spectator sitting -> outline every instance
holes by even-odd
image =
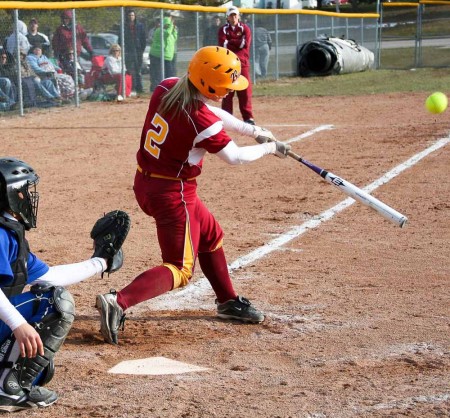
[[[15,102],[17,98],[16,87],[16,73],[15,60],[13,55],[8,52],[5,48],[0,48],[0,77],[6,78],[6,79],[10,80],[12,92],[11,93],[11,97]]]
[[[72,21],[73,15],[71,10],[64,10],[61,14],[61,24],[55,31],[52,41],[52,45],[55,57],[60,61],[66,53],[72,49]],[[76,25],[76,48],[78,58],[81,54],[83,46],[86,50],[91,60],[93,56],[93,49],[88,38],[85,30],[78,22]]]
[[[48,78],[49,79],[54,79],[57,71],[61,71],[60,66],[55,66],[52,62],[47,56],[42,54],[42,48],[41,44],[35,44],[32,48],[30,54],[26,57],[31,67],[38,76],[42,79]]]
[[[29,23],[28,29],[28,33],[26,36],[31,46],[32,47],[39,43],[42,47],[42,50],[45,55],[48,55],[50,52],[50,42],[48,36],[38,31],[38,26],[39,28],[38,22],[36,18],[32,18]]]
[[[0,77],[0,111],[8,110],[12,109],[15,105],[15,97],[14,90],[12,86],[12,82],[8,78],[4,77]],[[0,62],[1,62],[7,59],[6,54],[1,53],[0,58]]]
[[[78,61],[75,62],[73,49],[70,49],[67,53],[63,54],[63,55],[59,62],[61,68],[64,73],[70,75],[75,81],[75,66],[77,69],[78,79],[78,83],[82,88],[85,83],[85,77],[86,71],[83,69]]]
[[[26,84],[29,91],[31,88],[30,83],[36,91],[46,100],[43,104],[57,105],[61,104],[61,98],[59,93],[54,82],[50,78],[46,77],[41,79],[34,71],[30,64],[26,54],[25,50],[21,50],[20,54],[21,74],[23,83],[21,84]],[[17,81],[17,73],[15,77]]]
[[[19,50],[24,50],[27,54],[31,46],[26,35],[27,35],[27,26],[23,21],[19,20],[18,23],[18,34]],[[15,30],[13,30],[11,34],[6,38],[5,42],[6,48],[9,53],[14,54],[16,50],[16,39]]]
[[[119,101],[123,100],[122,73],[122,68],[121,47],[117,44],[113,44],[109,50],[109,54],[105,61],[103,65],[103,74],[101,78],[102,82],[107,83],[116,82],[116,89],[118,93],[117,100]],[[132,83],[132,75],[125,73],[125,79],[126,97],[130,97],[131,93]]]

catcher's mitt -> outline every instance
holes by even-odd
[[[92,229],[90,235],[94,242],[94,253],[92,257],[100,257],[106,259],[107,263],[107,268],[104,272],[111,273],[120,269],[123,263],[123,251],[121,248],[128,234],[130,228],[131,222],[129,215],[125,212],[120,210],[116,210],[105,214],[104,216],[97,220]]]

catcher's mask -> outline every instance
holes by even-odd
[[[230,90],[244,90],[248,87],[249,83],[245,77],[241,75],[241,62],[235,53],[225,48],[216,46],[208,46],[200,49],[196,52],[190,62],[188,70],[188,78],[201,94],[209,99],[218,100],[226,96]]]
[[[36,227],[39,196],[36,187],[39,181],[39,177],[31,166],[24,162],[15,158],[5,157],[0,157],[0,210],[10,211],[17,216],[19,221],[23,224],[26,230]]]

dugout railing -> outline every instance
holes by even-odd
[[[72,26],[80,23],[87,32],[92,34],[111,33],[123,37],[126,8],[133,8],[139,21],[144,24],[148,34],[156,17],[161,24],[166,12],[178,10],[180,14],[176,21],[179,31],[176,58],[176,71],[179,76],[186,71],[188,63],[194,52],[203,45],[203,33],[213,15],[220,15],[225,23],[225,7],[208,7],[138,1],[101,0],[95,1],[41,2],[18,2],[14,1],[0,2],[0,44],[13,32],[19,39],[17,22],[20,20],[27,24],[33,17],[39,21],[39,31],[47,35],[51,42],[52,35],[60,22],[60,14],[63,9],[73,10]],[[273,46],[271,51],[267,77],[275,80],[281,77],[297,75],[297,51],[302,44],[321,35],[352,39],[372,50],[377,49],[378,23],[379,13],[342,13],[313,10],[261,9],[250,9],[240,8],[241,16],[254,32],[256,25],[261,25],[270,31],[273,41]],[[79,94],[78,77],[74,77],[76,85],[74,97],[72,103],[79,107],[82,101]],[[18,83],[19,99],[17,111],[24,115],[22,86]],[[252,63],[253,82],[259,82],[254,65],[254,45],[252,51]],[[145,92],[149,92],[149,75],[143,74]],[[89,61],[83,61],[83,57],[76,57],[85,65],[89,66]],[[127,52],[122,41],[123,60]],[[18,44],[14,53],[19,60]],[[72,42],[75,47],[76,39],[74,34]],[[20,66],[17,62],[17,71],[20,72]],[[50,48],[48,54],[53,54]],[[164,73],[163,63],[161,69]]]

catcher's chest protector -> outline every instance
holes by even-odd
[[[25,233],[23,225],[18,222],[10,220],[0,216],[0,226],[15,232],[18,240],[18,246],[19,246],[17,258],[14,262],[11,263],[11,268],[14,274],[14,278],[12,283],[6,286],[0,285],[3,292],[9,298],[21,293],[27,282],[28,275],[27,268],[27,264],[29,253],[29,246],[27,241],[25,238]]]

